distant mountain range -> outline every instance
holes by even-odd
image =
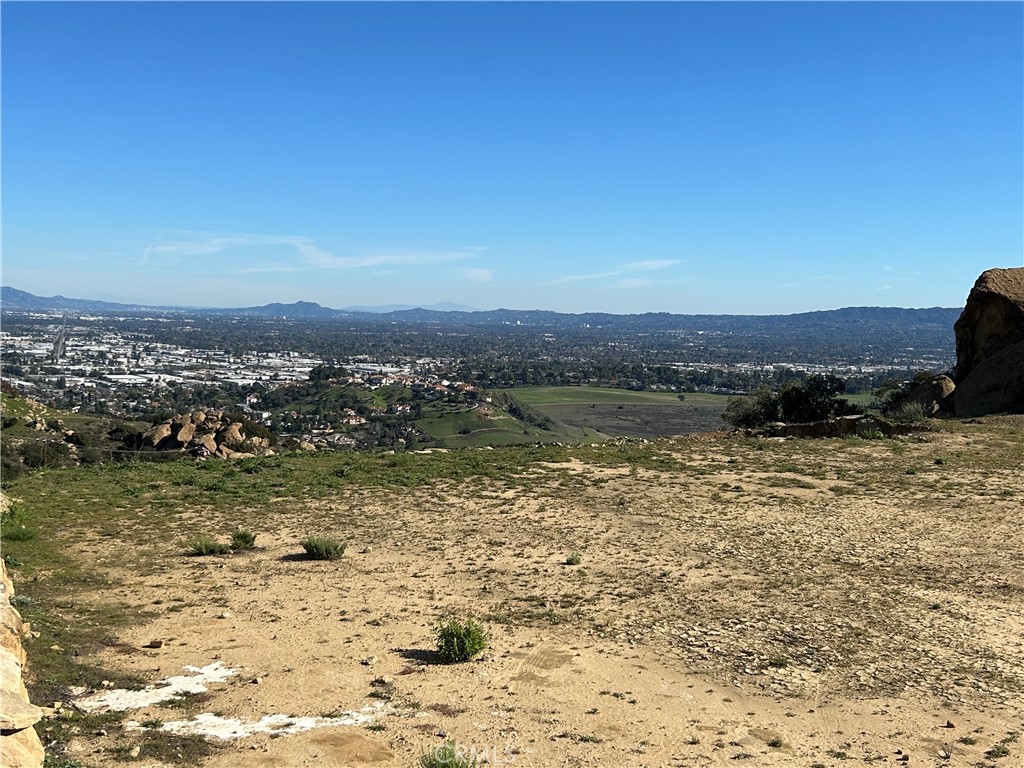
[[[130,304],[93,300],[69,298],[62,296],[42,297],[8,286],[3,286],[0,290],[0,309],[26,311],[84,311],[107,312],[134,312],[150,310],[219,314],[247,314],[297,318],[330,317],[364,313],[379,314],[418,309],[442,312],[477,312],[475,308],[450,302],[446,302],[429,305],[407,305],[401,304],[370,306],[349,306],[339,310],[321,306],[317,303],[300,301],[289,304],[275,303],[255,307],[237,308],[203,308],[157,305]]]
[[[570,326],[613,327],[650,331],[689,328],[745,333],[793,331],[812,326],[817,329],[838,331],[853,326],[901,327],[928,326],[938,329],[950,329],[961,312],[961,308],[942,308],[912,309],[885,307],[855,307],[785,315],[689,315],[665,313],[649,313],[626,315],[599,313],[571,314],[540,310],[517,310],[503,309],[483,311],[457,304],[445,303],[421,307],[410,305],[354,306],[338,309],[324,307],[315,302],[273,303],[261,306],[238,308],[200,308],[140,305],[68,298],[62,296],[42,297],[4,285],[0,290],[0,310],[93,312],[100,313],[134,313],[152,311],[229,316],[251,316],[292,319],[321,319],[344,318],[401,322],[476,325],[522,325],[553,328]]]

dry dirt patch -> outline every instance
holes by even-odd
[[[1024,543],[1020,534],[1021,475],[996,460],[1014,447],[1011,438],[938,433],[921,442],[828,441],[779,443],[683,440],[654,444],[619,464],[597,449],[578,449],[572,461],[537,465],[528,482],[475,481],[410,491],[368,489],[324,499],[294,499],[289,511],[261,519],[257,550],[228,557],[190,558],[175,550],[153,551],[144,573],[117,565],[127,542],[112,535],[88,540],[91,556],[121,587],[86,599],[160,613],[153,621],[119,631],[118,640],[139,650],[129,655],[108,651],[100,661],[156,680],[219,661],[240,673],[213,686],[202,710],[249,721],[276,714],[323,719],[382,703],[371,725],[324,727],[298,735],[259,734],[234,742],[211,759],[210,765],[413,765],[421,753],[449,740],[512,765],[732,765],[740,758],[764,766],[844,765],[846,759],[890,762],[908,754],[912,765],[974,765],[992,745],[1024,729]],[[450,667],[432,663],[432,624],[448,611],[474,614],[492,629],[492,649],[480,660]],[[299,539],[311,531],[339,533],[350,545],[341,562],[314,562],[297,557]],[[78,749],[97,765],[119,762],[102,736],[82,735]],[[140,723],[183,719],[157,704],[131,714]],[[217,513],[180,511],[181,526],[217,526]],[[147,731],[118,736],[146,757]],[[1003,766],[1021,758],[1023,747],[1010,740]]]

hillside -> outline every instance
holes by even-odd
[[[133,755],[148,765],[410,765],[446,741],[518,765],[689,765],[838,766],[863,762],[1010,766],[1022,757],[1018,734],[1024,717],[1024,583],[1019,518],[1024,483],[1019,470],[1024,441],[1021,416],[938,423],[935,431],[897,440],[787,441],[697,437],[571,447],[524,447],[415,454],[309,454],[226,462],[87,466],[25,475],[10,483],[25,531],[3,542],[25,616],[40,635],[29,642],[35,700],[84,710],[43,722],[53,757],[110,767]],[[437,664],[432,626],[446,612],[475,615],[490,630],[491,648],[479,659],[459,666]],[[130,694],[145,705],[123,712],[103,712],[102,701],[124,710],[130,688],[205,669],[207,691],[160,703],[159,692]],[[203,532],[225,541],[238,524],[256,532],[256,549],[213,557],[187,556],[188,543]],[[341,561],[305,560],[299,541],[310,534],[336,536],[348,545]],[[84,685],[108,697],[78,695],[71,685]],[[196,732],[216,729],[226,738],[204,741]]]

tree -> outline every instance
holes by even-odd
[[[784,386],[779,395],[779,402],[783,421],[797,423],[819,421],[832,417],[850,414],[855,410],[849,402],[838,396],[846,390],[843,380],[831,375],[811,375],[803,384],[791,383]]]
[[[724,420],[740,428],[756,428],[771,422],[780,421],[795,423],[819,421],[832,417],[851,414],[856,410],[849,402],[839,396],[845,389],[845,383],[839,378],[829,375],[812,375],[804,383],[794,382],[787,383],[777,395],[765,386],[760,388],[749,398],[730,398],[723,416]]]
[[[730,398],[722,417],[726,421],[740,428],[755,428],[780,419],[780,411],[779,396],[773,393],[769,388],[762,386],[750,396],[745,398],[736,397]]]

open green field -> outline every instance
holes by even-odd
[[[653,437],[720,430],[726,427],[721,417],[728,401],[728,396],[702,393],[685,393],[685,400],[680,401],[677,393],[641,391],[596,387],[524,387],[504,391],[542,414],[567,427],[596,432],[606,436]]]
[[[483,407],[468,409],[464,406],[435,405],[424,409],[424,416],[415,422],[418,427],[440,441],[444,447],[459,448],[559,442],[572,444],[598,442],[606,437],[593,430],[556,423],[553,430],[544,430],[520,421],[499,408]]]
[[[526,386],[513,389],[501,390],[510,394],[520,401],[528,405],[577,404],[651,404],[672,405],[680,403],[677,393],[667,392],[635,391],[615,388],[595,387]],[[720,395],[700,393],[685,393],[685,402],[692,405],[708,405],[721,403],[723,407],[727,397]]]

